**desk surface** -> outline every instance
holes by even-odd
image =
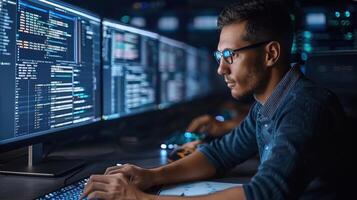
[[[115,165],[117,163],[131,163],[146,168],[150,168],[166,164],[166,159],[167,153],[165,150],[151,149],[144,152],[131,152],[129,153],[121,151],[116,151],[104,156],[93,157],[85,160],[87,164],[80,170],[66,174],[65,176],[53,178],[7,175],[0,175],[0,199],[33,199],[53,191],[59,188],[76,181],[94,174],[102,174],[107,167]],[[255,173],[258,165],[258,161],[253,159],[242,164],[221,178],[213,179],[213,181],[231,182],[238,183],[243,183],[249,181],[250,177]]]

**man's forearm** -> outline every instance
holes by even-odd
[[[154,185],[159,185],[170,184],[188,181],[192,181],[211,177],[215,174],[216,170],[215,168],[201,152],[196,151],[190,155],[184,158],[164,166],[158,168],[152,169],[153,175],[153,179]]]
[[[230,200],[243,200],[247,199],[245,197],[244,191],[242,187],[236,187],[228,189],[222,191],[207,195],[201,196],[192,197],[172,196],[164,196],[148,195],[146,199],[145,197],[145,200],[215,200],[219,199]]]

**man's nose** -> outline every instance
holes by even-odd
[[[229,73],[229,65],[228,63],[223,60],[225,59],[221,59],[218,67],[217,72],[219,75],[224,75]]]

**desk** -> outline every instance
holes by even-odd
[[[89,176],[93,174],[102,174],[107,167],[115,165],[117,163],[131,163],[146,168],[150,168],[166,164],[166,151],[157,149],[150,149],[143,152],[125,152],[122,150],[117,150],[104,156],[92,157],[85,160],[87,164],[79,171],[74,175],[72,175],[76,172],[72,172],[64,176],[55,178],[33,177],[26,176],[4,175],[0,175],[0,199],[12,200],[13,199],[33,199],[53,191],[65,185],[65,181],[68,184]],[[240,183],[244,183],[250,180],[250,178],[256,171],[258,160],[252,159],[238,166],[232,171],[228,173],[223,177],[211,180],[216,181]]]

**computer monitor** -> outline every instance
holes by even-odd
[[[178,41],[164,37],[160,37],[159,50],[159,63],[160,85],[160,109],[177,103],[183,102],[185,99],[185,85],[186,79],[185,75],[186,67],[186,45]]]
[[[103,46],[102,50],[103,60],[103,120],[116,119],[125,116],[153,110],[157,108],[157,80],[158,46],[158,35],[154,33],[118,23],[118,22],[107,20],[103,20]]]
[[[187,45],[186,48],[186,60],[187,58],[186,65],[186,76],[185,80],[186,80],[185,86],[186,84],[185,99],[187,100],[191,100],[199,96],[200,94],[200,81],[201,71],[199,63],[198,50],[197,48]]]
[[[157,23],[158,29],[159,31],[168,32],[173,32],[178,30],[179,28],[180,21],[178,16],[174,15],[168,15],[164,16],[161,16],[158,20],[158,25]]]
[[[326,26],[326,15],[324,12],[320,11],[315,11],[317,12],[312,12],[306,13],[305,18],[305,26],[310,30],[325,30]]]
[[[101,115],[100,56],[100,19],[97,15],[55,0],[11,0],[1,1],[0,8],[1,21],[0,34],[0,89],[1,93],[0,98],[0,147],[11,146],[18,142],[31,145],[34,139],[53,133],[84,125],[90,124],[100,120]]]
[[[213,59],[213,54],[211,53],[206,49],[203,48],[198,50],[198,64],[200,67],[200,75],[198,81],[199,81],[200,89],[200,95],[202,96],[206,96],[216,92],[215,90],[222,90],[222,88],[226,89],[226,86],[224,81],[220,80],[222,77],[217,74],[217,69],[218,65],[217,64]]]
[[[214,12],[206,12],[208,13],[203,12],[203,13],[196,14],[189,20],[191,21],[188,25],[189,32],[190,31],[206,31],[204,32],[212,31],[216,31],[217,29],[217,24],[218,14]]]
[[[215,69],[210,65],[210,61],[208,52],[204,49],[200,49],[192,46],[187,45],[186,50],[186,57],[187,61],[185,73],[186,73],[185,80],[186,80],[185,87],[185,100],[190,101],[199,98],[201,98],[209,94],[212,89],[212,73]]]

